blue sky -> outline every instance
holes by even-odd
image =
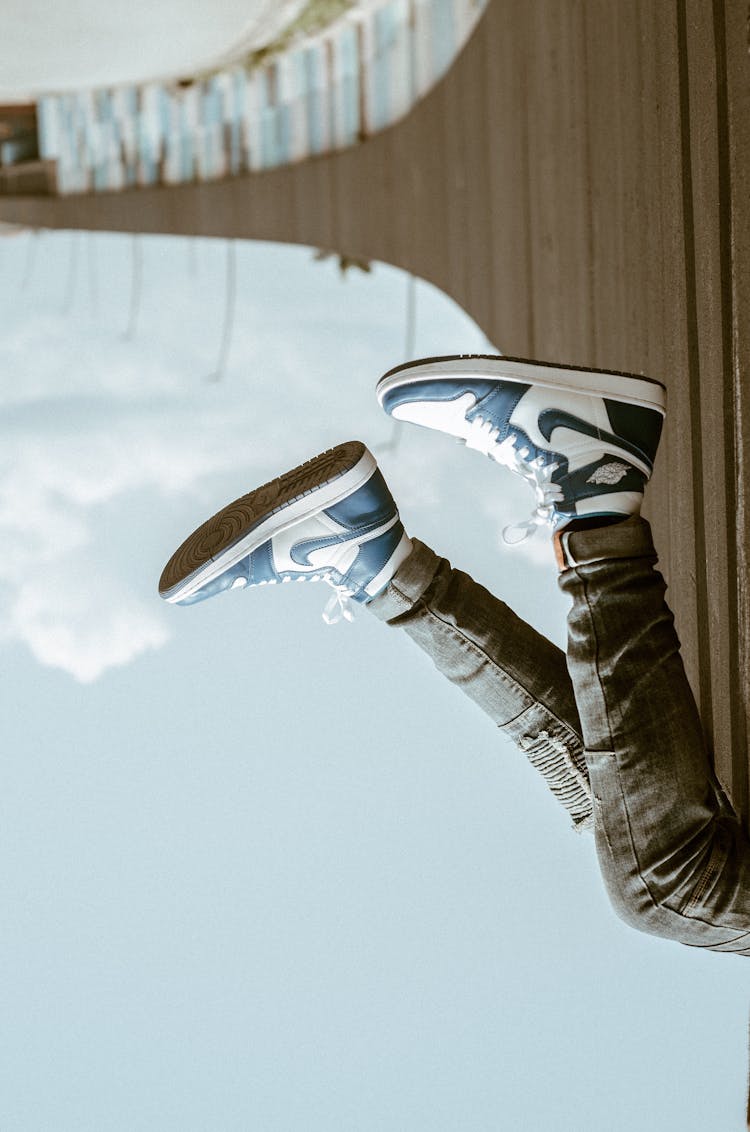
[[[207,1129],[273,1132],[495,1132],[499,1129],[701,1130],[743,1127],[747,1001],[739,959],[696,952],[637,934],[618,922],[604,897],[591,837],[577,837],[537,774],[477,709],[437,675],[412,642],[360,611],[354,624],[326,627],[319,616],[328,592],[303,586],[234,592],[189,609],[166,607],[155,593],[161,567],[191,529],[228,500],[339,441],[359,437],[377,454],[409,530],[486,584],[560,645],[567,611],[544,539],[512,551],[500,545],[499,528],[532,508],[523,484],[446,438],[406,427],[396,453],[386,451],[394,426],[379,411],[372,387],[382,372],[404,360],[407,278],[387,266],[341,279],[333,263],[314,263],[312,249],[239,244],[237,325],[226,375],[212,384],[223,320],[224,243],[164,238],[141,240],[145,285],[135,336],[128,340],[131,239],[49,232],[0,242],[2,448],[0,637],[6,703],[0,803],[0,1127],[5,1132],[190,1132]],[[417,289],[416,355],[488,349],[484,337],[452,302],[421,282]]]

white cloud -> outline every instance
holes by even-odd
[[[91,683],[109,668],[126,664],[148,649],[158,648],[168,640],[169,633],[162,619],[125,589],[119,579],[101,573],[81,573],[79,560],[69,557],[48,570],[33,572],[17,586],[8,615],[5,635],[26,645],[39,663],[64,670],[81,683]]]
[[[6,470],[0,481],[0,536],[4,548],[0,565],[5,594],[4,637],[24,643],[41,663],[62,669],[84,683],[95,679],[109,668],[127,663],[146,649],[162,646],[169,637],[168,623],[155,595],[155,580],[137,576],[138,559],[118,560],[118,547],[125,542],[137,549],[143,542],[135,500],[147,492],[154,498],[151,512],[169,517],[168,496],[204,491],[206,479],[267,458],[267,445],[248,446],[243,421],[229,419],[224,411],[158,414],[150,403],[132,404],[125,413],[116,399],[104,397],[94,404],[72,401],[60,405],[58,429],[45,421],[45,404],[31,405],[25,424],[18,419],[5,429]],[[147,590],[154,593],[153,606],[140,595]]]
[[[9,378],[0,389],[0,575],[3,585],[0,636],[25,645],[39,661],[86,683],[169,640],[172,622],[155,591],[163,559],[193,528],[223,503],[338,442],[358,437],[382,454],[383,469],[396,499],[419,527],[424,517],[440,518],[447,489],[471,482],[482,461],[451,461],[451,440],[414,430],[402,437],[396,455],[387,450],[393,427],[377,406],[372,385],[386,368],[401,361],[403,276],[385,267],[367,278],[342,281],[334,267],[312,263],[308,249],[265,249],[260,264],[258,245],[238,245],[238,302],[230,365],[222,383],[204,380],[214,368],[223,315],[224,248],[220,242],[197,242],[195,272],[185,270],[185,241],[143,241],[144,295],[135,339],[125,340],[130,280],[129,242],[120,236],[97,238],[99,287],[98,314],[83,276],[70,288],[72,256],[78,240],[79,275],[84,269],[85,236],[48,233],[15,241],[0,274],[0,365]],[[424,343],[427,352],[471,349],[465,316],[440,295],[430,293],[429,302],[440,309],[437,340]],[[39,241],[28,292],[23,285],[31,239]]]
[[[251,397],[244,388],[217,389],[180,373],[180,391],[173,366],[147,343],[100,342],[96,349],[59,318],[46,317],[19,325],[0,346],[0,356],[17,381],[4,388],[0,490],[0,574],[4,587],[3,639],[25,644],[40,663],[59,668],[85,684],[170,639],[169,621],[156,596],[156,578],[142,575],[150,558],[117,559],[121,544],[139,547],[160,525],[167,530],[175,500],[195,499],[196,525],[221,504],[223,490],[231,497],[314,454],[321,447],[347,438],[344,426],[333,423],[318,379],[308,380],[300,347],[288,342],[273,357],[273,370],[287,380],[269,382],[270,365]],[[150,497],[150,532],[138,529],[143,496]],[[175,546],[189,531],[181,528],[173,534]]]

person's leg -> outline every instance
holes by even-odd
[[[537,504],[530,519],[508,530],[515,540],[546,524],[558,532],[564,570],[560,584],[574,601],[569,623],[569,665],[582,727],[593,795],[596,842],[604,878],[617,912],[638,928],[695,946],[750,954],[750,842],[724,796],[711,767],[668,608],[648,526],[640,518],[641,500],[655,460],[666,408],[666,388],[659,382],[637,375],[498,356],[455,356],[416,360],[390,371],[378,383],[377,394],[384,411],[397,418],[453,435],[520,476],[534,489]]]
[[[402,564],[384,591],[367,605],[381,620],[404,630],[433,661],[438,670],[471,698],[526,754],[579,830],[591,827],[591,798],[579,720],[564,653],[514,614],[512,610],[466,574],[456,569],[415,538],[412,552]]]
[[[399,622],[434,658],[439,669],[465,689],[526,751],[579,829],[591,824],[590,793],[575,702],[563,654],[464,574],[459,574],[420,543],[414,548],[400,521],[397,507],[371,453],[361,442],[349,441],[323,453],[228,504],[189,535],[166,564],[159,583],[160,596],[173,605],[188,606],[233,590],[287,582],[325,580],[335,591],[323,616],[328,621],[351,617],[356,604],[371,605],[382,618]]]
[[[750,842],[727,803],[711,767],[694,699],[686,677],[671,614],[664,600],[665,584],[658,570],[649,525],[635,517],[612,526],[562,532],[557,538],[562,569],[559,585],[570,597],[568,663],[580,715],[594,800],[595,837],[601,869],[612,903],[622,918],[639,929],[699,947],[750,955]]]

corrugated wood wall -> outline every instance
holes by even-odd
[[[477,31],[446,78],[402,123],[348,151],[292,167],[210,184],[64,199],[0,198],[0,218],[39,226],[203,234],[298,242],[392,263],[431,281],[459,301],[503,352],[646,373],[667,382],[670,414],[648,502],[687,666],[720,773],[738,807],[748,819],[748,677],[750,673],[750,616],[747,605],[750,528],[746,506],[750,441],[750,264],[750,63],[747,0],[493,0]]]

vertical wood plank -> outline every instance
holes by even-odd
[[[693,426],[700,436],[700,480],[704,561],[698,577],[700,588],[698,603],[703,611],[701,652],[710,658],[710,667],[706,673],[707,693],[713,706],[712,735],[715,759],[720,775],[731,789],[732,716],[728,709],[732,651],[736,649],[736,626],[729,623],[727,521],[724,484],[727,473],[726,448],[732,437],[725,436],[724,391],[725,363],[722,336],[722,280],[717,121],[717,94],[712,10],[697,0],[688,0],[686,7],[687,66],[690,95],[690,134],[696,318],[699,330],[697,344],[698,385]]]
[[[531,248],[529,191],[530,177],[528,139],[523,108],[526,102],[527,61],[529,34],[524,7],[515,9],[512,20],[507,19],[507,6],[496,3],[491,5],[485,17],[487,33],[483,38],[486,63],[486,99],[485,112],[489,142],[488,163],[489,214],[484,230],[490,251],[493,304],[492,321],[488,333],[502,351],[513,355],[534,357],[537,351],[533,299],[534,287]]]
[[[745,0],[715,0],[713,6],[717,47],[717,74],[719,105],[719,157],[721,169],[722,257],[723,334],[725,369],[725,412],[732,439],[726,478],[728,526],[735,536],[730,542],[730,615],[737,628],[737,652],[731,677],[733,730],[731,794],[747,824],[750,807],[748,764],[748,736],[750,732],[750,513],[747,494],[750,487],[750,331],[747,314],[750,309],[750,36]]]
[[[592,0],[493,0],[473,37],[449,73],[401,123],[348,150],[283,169],[203,184],[64,198],[0,198],[0,217],[38,226],[203,234],[295,241],[394,263],[442,288],[473,315],[491,339],[506,352],[644,372],[666,382],[669,392],[668,417],[657,466],[646,497],[689,676],[714,743],[717,766],[739,808],[748,816],[748,725],[750,721],[750,512],[747,501],[750,466],[750,85],[745,0],[634,0],[618,4]]]

